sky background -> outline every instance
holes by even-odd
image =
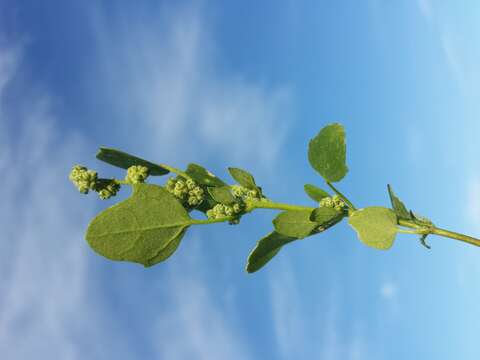
[[[390,182],[408,207],[431,218],[437,226],[480,236],[480,172],[478,144],[480,105],[480,3],[476,1],[288,1],[105,1],[89,2],[0,0],[0,349],[1,359],[322,359],[479,359],[478,333],[480,320],[480,251],[472,246],[439,237],[429,237],[430,252],[412,236],[400,235],[390,252],[371,249],[362,244],[345,222],[325,233],[286,246],[263,270],[251,275],[244,271],[246,258],[258,239],[270,231],[274,212],[264,210],[243,218],[239,226],[220,224],[191,228],[176,253],[168,261],[147,269],[135,264],[108,261],[92,251],[84,239],[86,227],[95,214],[119,200],[100,201],[94,194],[82,196],[67,179],[72,165],[80,163],[98,170],[104,176],[123,177],[123,172],[94,160],[98,146],[114,147],[180,168],[195,161],[227,180],[226,166],[244,167],[252,172],[269,197],[278,201],[314,205],[303,193],[303,183],[324,186],[322,179],[308,166],[307,142],[327,123],[340,122],[346,127],[348,176],[338,185],[358,207],[389,204],[385,185]]]

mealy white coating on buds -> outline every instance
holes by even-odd
[[[145,182],[149,174],[149,171],[147,167],[138,165],[133,165],[135,166],[130,166],[127,170],[127,174],[124,180],[132,184],[136,184]]]
[[[81,193],[86,194],[91,190],[95,190],[95,186],[98,177],[96,172],[85,167],[80,165],[75,165],[72,169],[68,177]]]

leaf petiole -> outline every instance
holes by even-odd
[[[341,198],[354,212],[356,209],[356,208],[346,196],[342,194],[339,190],[335,188],[331,182],[327,181],[326,180],[327,185]]]

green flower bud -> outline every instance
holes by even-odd
[[[172,193],[174,193],[173,192],[175,188],[176,180],[174,178],[170,177],[167,181],[165,185],[166,190]]]
[[[186,181],[186,185],[188,189],[188,190],[192,190],[197,186],[195,182],[191,179],[187,179]]]
[[[322,199],[321,199],[319,203],[319,206],[322,207],[330,207],[330,208],[335,206],[333,201],[331,197],[326,197]]]
[[[225,215],[228,216],[232,216],[234,213],[234,211],[232,207],[230,206],[225,206]]]
[[[137,166],[136,165],[129,167],[127,170],[127,174],[124,180],[132,184],[142,183],[145,181],[149,174],[148,168],[144,166]]]
[[[257,198],[258,196],[258,191],[254,190],[248,190],[247,193],[247,197],[250,198]]]
[[[116,195],[120,188],[120,184],[119,184],[113,180],[112,181],[100,189],[97,189],[99,196],[102,200],[105,200]]]
[[[207,217],[207,218],[211,219],[216,217],[215,211],[213,209],[209,209],[209,211],[208,209],[206,213]]]
[[[343,209],[343,205],[336,205],[334,208],[336,211],[341,212]]]
[[[233,208],[233,212],[236,214],[240,213],[242,211],[242,207],[239,203],[235,203],[232,207]]]
[[[75,165],[72,169],[68,177],[81,193],[87,194],[89,190],[93,190],[97,181],[97,172],[93,171],[94,170],[89,170],[85,167],[80,165]]]

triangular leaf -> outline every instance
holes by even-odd
[[[310,210],[288,210],[280,213],[273,221],[274,226],[276,231],[281,234],[287,236],[293,237],[299,239],[304,238],[310,235],[315,231],[318,226],[317,222],[312,222],[310,218],[312,211]]]
[[[410,213],[407,209],[402,201],[397,197],[393,191],[392,187],[388,184],[387,187],[392,206],[392,207],[396,214],[399,219],[409,220],[413,220]]]
[[[345,176],[348,171],[348,167],[346,165],[346,155],[345,132],[343,126],[336,123],[325,126],[309,143],[308,152],[308,158],[311,165],[326,181],[333,182],[339,181]]]
[[[209,186],[208,191],[212,198],[217,202],[222,204],[229,205],[235,203],[236,201],[235,197],[232,194],[229,186],[223,186],[221,187],[210,187]]]
[[[253,176],[248,172],[239,168],[237,168],[229,167],[228,170],[234,180],[235,180],[241,185],[249,189],[253,189],[258,190],[258,188],[256,184]]]
[[[99,254],[113,260],[130,261],[150,266],[167,258],[177,247],[186,229],[190,224],[191,220],[187,212],[174,196],[159,186],[148,184],[134,184],[133,193],[131,197],[105,210],[96,216],[88,226],[86,238],[91,247]]]
[[[378,249],[387,250],[393,245],[397,230],[397,218],[394,212],[390,209],[382,207],[367,207],[356,211],[351,214],[349,218],[349,223],[357,233],[360,240],[366,245]]]
[[[132,166],[137,165],[146,166],[149,170],[149,175],[156,176],[164,175],[170,172],[161,166],[122,151],[111,148],[101,147],[96,155],[96,158],[109,164],[123,169],[127,169]]]
[[[256,272],[275,256],[280,250],[282,246],[298,239],[291,237],[285,236],[274,231],[273,231],[258,241],[255,247],[251,252],[248,257],[246,268],[246,271],[250,273]]]
[[[313,200],[318,203],[322,199],[330,196],[330,194],[314,185],[310,184],[305,184],[304,186],[304,190],[307,195]]]
[[[187,168],[185,172],[188,175],[196,182],[201,185],[214,186],[223,186],[228,185],[220,179],[218,177],[211,173],[203,167],[197,164],[190,163]]]

